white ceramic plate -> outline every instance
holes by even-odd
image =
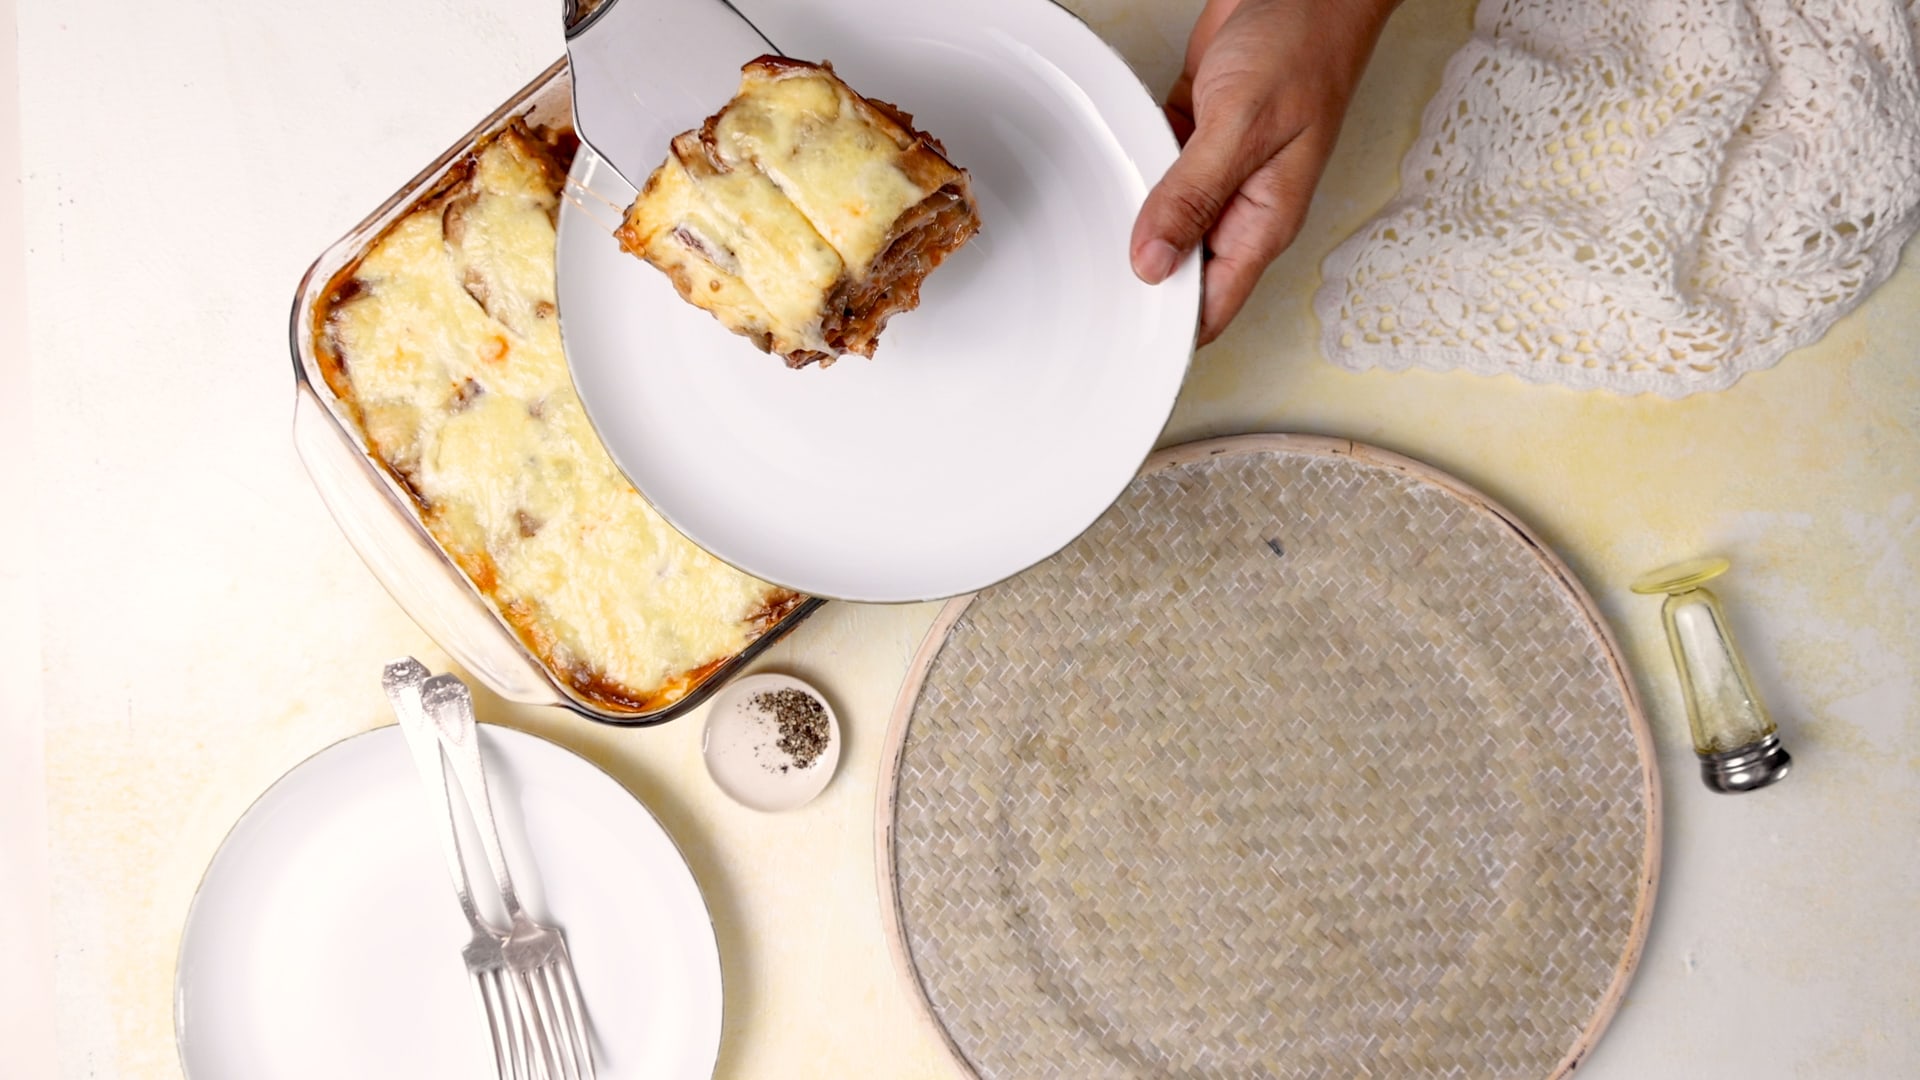
[[[275,783],[241,818],[212,861],[188,915],[176,980],[176,1031],[184,1070],[192,1080],[329,1080],[356,1075],[461,1080],[490,1074],[491,1062],[459,952],[471,935],[457,905],[417,773],[398,728],[387,727],[350,738],[312,757]],[[564,928],[591,1019],[600,1078],[710,1078],[718,1050],[722,1005],[718,952],[707,908],[677,848],[647,810],[611,777],[566,749],[517,731],[483,725],[481,735],[492,801],[522,900],[534,916]],[[478,881],[487,880],[476,845],[469,845]],[[497,897],[476,889],[497,910]]]
[[[1047,558],[1092,524],[1132,478],[1165,426],[1192,355],[1200,286],[1197,259],[1160,287],[1142,285],[1129,270],[1128,239],[1138,205],[1178,152],[1160,109],[1122,59],[1075,17],[1048,0],[765,0],[740,5],[789,56],[828,61],[859,92],[901,105],[972,174],[985,231],[928,279],[921,308],[891,321],[873,361],[848,356],[830,368],[791,371],[678,298],[665,276],[617,248],[608,225],[633,192],[587,149],[574,162],[573,181],[593,191],[562,206],[558,263],[561,326],[575,383],[599,434],[621,468],[664,517],[713,554],[757,576],[816,596],[882,602],[945,597],[980,589]]]

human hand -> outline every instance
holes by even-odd
[[[1149,194],[1136,221],[1131,242],[1132,266],[1139,277],[1153,285],[1169,277],[1185,256],[1204,242],[1206,254],[1199,344],[1215,340],[1242,307],[1265,269],[1296,237],[1348,105],[1385,20],[1399,0],[1208,0],[1190,36],[1183,72],[1169,93],[1166,110],[1184,147],[1177,161]]]

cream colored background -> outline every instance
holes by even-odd
[[[25,446],[18,364],[3,387],[6,676],[7,758],[28,762],[43,719],[60,1075],[174,1076],[169,994],[179,927],[199,874],[230,824],[274,777],[339,737],[386,721],[375,678],[382,660],[409,651],[436,667],[446,660],[373,583],[323,511],[290,450],[285,318],[294,282],[313,255],[560,51],[548,0],[335,0],[326,4],[23,2],[18,17],[32,426]],[[1912,252],[1896,278],[1819,343],[1724,393],[1675,403],[1607,398],[1463,376],[1346,374],[1320,360],[1308,304],[1320,256],[1394,191],[1396,167],[1446,57],[1468,33],[1469,0],[1409,0],[1388,30],[1303,235],[1227,338],[1199,355],[1166,442],[1257,429],[1350,435],[1433,462],[1491,493],[1536,527],[1588,582],[1622,636],[1654,715],[1667,785],[1667,869],[1650,947],[1619,1020],[1580,1074],[1596,1078],[1895,1077],[1919,1076],[1920,846],[1920,278]],[[651,732],[615,732],[560,713],[492,705],[487,718],[528,728],[590,754],[651,805],[686,849],[714,907],[730,993],[721,1076],[950,1077],[939,1045],[895,981],[881,935],[869,830],[881,732],[906,662],[935,609],[830,606],[767,660],[830,691],[849,733],[840,774],[820,801],[793,815],[763,818],[723,801],[700,769],[697,716]],[[1712,549],[1737,560],[1723,591],[1801,767],[1784,786],[1744,798],[1712,798],[1695,780],[1652,601],[1628,596],[1623,582],[1651,564]],[[1171,80],[1197,0],[1079,0],[1074,4],[1160,88]],[[32,916],[35,800],[8,783],[8,903]]]
[[[0,588],[0,922],[23,947],[10,950],[21,970],[16,978],[0,979],[0,1058],[21,1076],[52,1076],[55,1061],[51,1019],[53,980],[46,845],[47,827],[39,699],[41,678],[33,517],[32,462],[31,400],[26,345],[18,94],[13,1],[0,0],[0,125],[0,303],[0,508]]]

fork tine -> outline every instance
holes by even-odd
[[[521,997],[521,1009],[532,1037],[531,1042],[540,1076],[545,1080],[564,1080],[555,1071],[555,1056],[550,1021],[542,1015],[539,1002],[534,992],[533,984],[525,969],[512,972],[517,990]]]
[[[566,1080],[558,1066],[551,1025],[543,1010],[543,1003],[538,996],[528,968],[512,966],[511,973],[522,996],[528,1023],[535,1033],[535,1046],[540,1069],[546,1080]]]
[[[590,1029],[578,989],[576,976],[568,952],[562,951],[558,956],[554,970],[550,973],[558,987],[557,998],[563,1004],[568,1016],[568,1028],[576,1048],[576,1058],[582,1080],[595,1080],[595,1076]]]
[[[567,1080],[583,1080],[576,1038],[576,1030],[559,990],[555,970],[560,958],[556,956],[553,963],[540,967],[535,980],[549,1014],[553,1017],[557,1048],[556,1057],[562,1062]]]
[[[564,1019],[552,994],[546,975],[547,969],[543,964],[526,972],[535,1002],[549,1037],[550,1060],[559,1080],[578,1080],[577,1071],[573,1063],[571,1046],[564,1023]]]
[[[518,997],[502,971],[496,969],[488,973],[492,992],[500,1011],[500,1018],[507,1035],[513,1080],[533,1080],[528,1049],[528,1039],[523,1017],[519,1011]]]
[[[496,1013],[486,990],[484,976],[479,973],[473,973],[470,980],[476,1001],[486,1021],[493,1056],[494,1080],[510,1080],[507,1071],[506,1056],[502,1041],[502,1034]]]
[[[539,977],[539,968],[521,970],[519,976],[529,1004],[539,1025],[543,1043],[543,1061],[547,1064],[549,1080],[570,1080],[561,1049],[561,1032],[550,1001],[544,992],[543,979]]]
[[[486,1009],[488,1023],[498,1058],[501,1063],[500,1072],[504,1080],[520,1080],[514,1053],[514,1044],[509,1019],[503,1013],[492,971],[483,970],[472,973],[476,988]]]

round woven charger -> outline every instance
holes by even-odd
[[[892,722],[878,816],[880,876],[895,954],[960,1063],[980,1077],[1558,1077],[1573,1069],[1616,1009],[1644,940],[1658,869],[1658,792],[1648,729],[1604,624],[1568,570],[1511,517],[1468,488],[1409,460],[1339,440],[1251,435],[1162,451],[1102,521],[1050,562],[944,609],[914,664]]]

